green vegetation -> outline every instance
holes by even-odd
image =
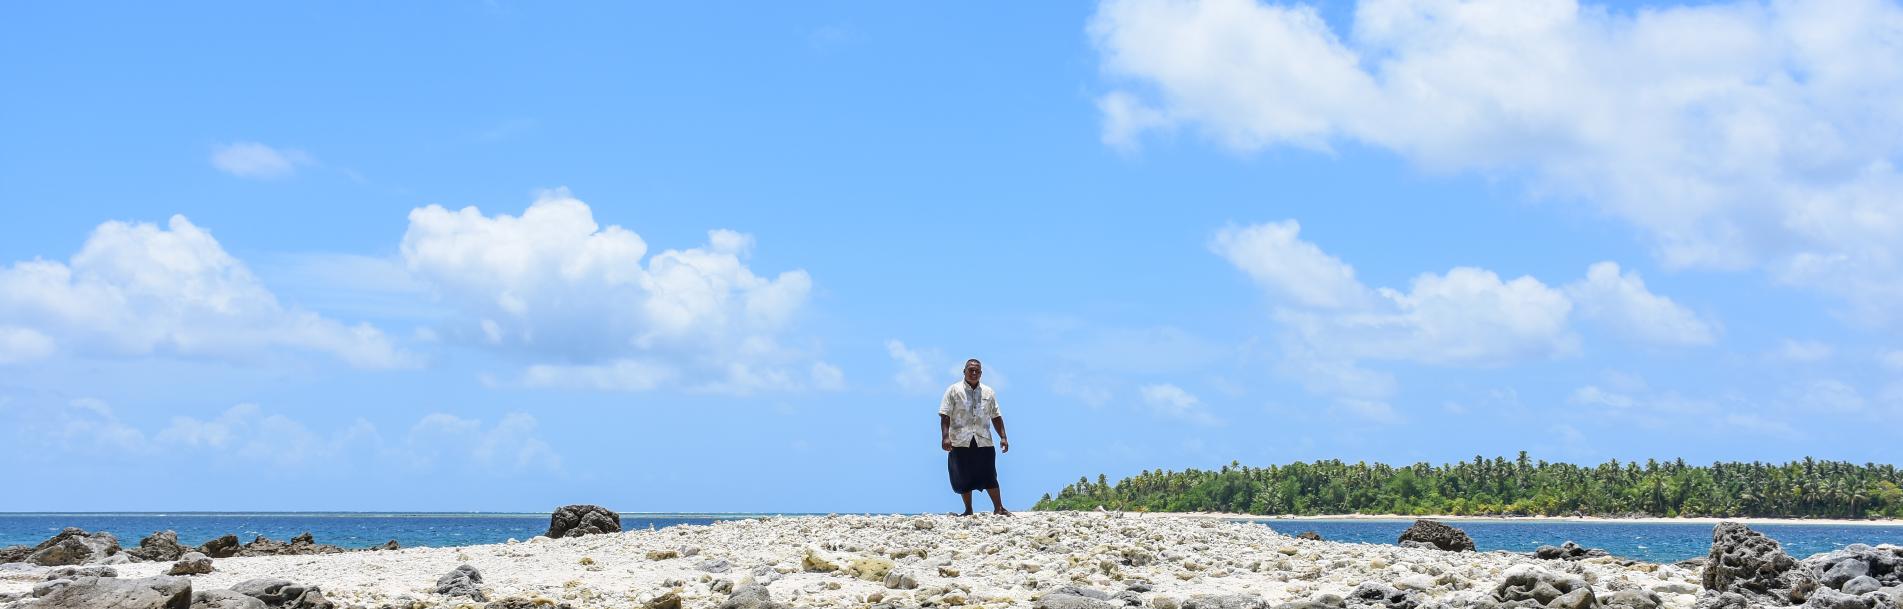
[[[1624,463],[1614,460],[1592,467],[1529,461],[1524,451],[1515,460],[1475,458],[1471,461],[1437,466],[1421,463],[1403,467],[1326,460],[1253,469],[1233,462],[1217,471],[1147,471],[1111,486],[1101,474],[1094,483],[1083,477],[1054,497],[1046,493],[1034,510],[1089,510],[1098,507],[1137,511],[1202,511],[1271,514],[1543,515],[1777,517],[1903,517],[1903,471],[1892,465],[1805,460],[1780,464],[1733,462],[1691,467],[1683,461]]]

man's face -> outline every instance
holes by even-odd
[[[965,382],[974,384],[979,382],[982,374],[982,369],[980,364],[975,362],[968,362],[964,369]]]

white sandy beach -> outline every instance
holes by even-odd
[[[640,607],[672,592],[689,608],[714,608],[727,599],[729,586],[765,584],[775,600],[801,607],[865,607],[885,601],[904,606],[1027,607],[1055,587],[1074,586],[1130,595],[1144,607],[1174,609],[1194,595],[1244,594],[1275,603],[1311,599],[1324,594],[1346,595],[1362,582],[1377,581],[1456,605],[1489,593],[1509,569],[1523,564],[1586,578],[1602,596],[1622,590],[1651,590],[1671,608],[1691,607],[1698,589],[1698,571],[1671,565],[1623,565],[1618,560],[1542,561],[1503,552],[1476,553],[1300,540],[1251,523],[1200,516],[1096,513],[1024,513],[1013,517],[889,516],[781,517],[489,545],[316,555],[217,559],[214,573],[192,577],[193,589],[224,588],[251,578],[278,577],[318,586],[340,606],[456,607],[461,600],[433,593],[435,579],[465,563],[481,570],[483,590],[491,600],[511,597],[566,602],[579,607]],[[0,592],[24,593],[42,578],[41,571],[0,571]],[[168,563],[117,564],[122,579],[160,575]]]

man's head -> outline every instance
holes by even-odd
[[[966,383],[974,385],[978,383],[982,375],[982,365],[980,361],[974,358],[966,361],[963,372]]]

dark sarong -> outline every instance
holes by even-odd
[[[998,487],[995,463],[995,447],[978,447],[974,438],[969,446],[960,447],[954,446],[948,455],[948,472],[953,491],[959,494]]]

